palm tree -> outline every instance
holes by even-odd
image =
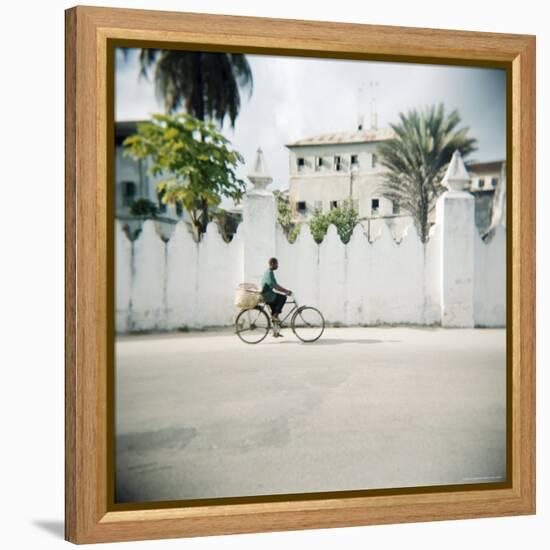
[[[240,89],[248,89],[250,97],[253,86],[252,73],[246,57],[242,54],[190,51],[155,49],[143,48],[139,53],[140,75],[146,78],[154,65],[154,77],[157,93],[164,98],[164,108],[169,115],[183,107],[187,113],[202,121],[210,120],[222,126],[227,115],[233,128],[241,106]],[[206,199],[198,206],[202,211],[201,217],[203,221],[202,232],[206,231],[206,226],[209,220],[209,209]]]
[[[451,159],[453,152],[458,149],[463,157],[476,150],[476,139],[468,137],[469,127],[457,128],[461,121],[458,111],[454,110],[446,117],[443,104],[427,107],[423,111],[411,110],[406,114],[400,113],[399,123],[390,125],[396,134],[395,138],[381,143],[378,149],[381,164],[388,170],[384,175],[384,182],[379,190],[380,194],[411,214],[422,242],[427,242],[429,229],[428,216],[434,207],[437,199],[445,189],[441,183],[446,168]]]
[[[157,91],[164,99],[166,113],[170,114],[182,107],[190,114],[203,121],[207,119],[223,124],[224,119],[228,115],[233,128],[240,109],[240,89],[248,89],[251,95],[253,84],[252,73],[246,57],[242,54],[151,49],[142,49],[139,56],[141,68],[140,75],[147,77],[152,66],[154,65],[154,77]]]

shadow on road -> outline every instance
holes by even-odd
[[[322,338],[314,342],[304,342],[297,340],[273,340],[273,343],[282,344],[292,344],[312,346],[324,345],[347,344],[369,344],[392,343],[400,343],[400,341],[396,340],[363,339],[348,339],[326,338],[324,339]]]

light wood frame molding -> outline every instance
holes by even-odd
[[[535,36],[351,24],[88,7],[76,7],[66,11],[66,514],[66,539],[77,544],[192,536],[528,514],[535,513]],[[106,404],[113,394],[107,371],[109,331],[114,329],[108,306],[113,290],[107,286],[110,259],[108,181],[108,93],[107,64],[109,41],[145,41],[175,47],[289,55],[406,61],[483,66],[502,66],[508,70],[508,268],[508,416],[511,478],[507,487],[495,489],[391,493],[347,498],[323,498],[269,502],[248,502],[171,508],[116,511],[109,504],[109,481],[107,467],[111,431]]]

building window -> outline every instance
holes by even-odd
[[[335,200],[330,202],[330,208],[331,210],[334,209],[338,208],[338,201]]]
[[[358,155],[351,155],[351,165],[354,166],[358,166],[359,164],[359,160]]]
[[[323,210],[323,202],[318,200],[316,201],[314,201],[314,209],[317,211],[322,212]]]
[[[341,171],[342,167],[342,163],[341,158],[340,156],[335,156],[334,159],[335,170],[337,171]]]
[[[496,188],[498,183],[498,179],[497,177],[493,177],[492,179],[491,177],[491,184],[492,188]]]
[[[162,213],[165,213],[167,209],[167,206],[162,200],[165,194],[164,190],[160,191],[157,191],[157,199],[159,207],[159,211]]]
[[[305,167],[305,158],[301,157],[298,157],[297,160],[297,166],[299,171],[302,171]]]
[[[376,154],[372,154],[371,160],[371,164],[372,168],[376,168],[378,164],[378,158]]]
[[[135,182],[130,181],[122,182],[123,190],[123,206],[130,207],[134,201],[136,197],[137,189]]]
[[[371,200],[371,214],[378,214],[379,212],[380,202],[378,198],[375,198]]]
[[[316,157],[315,164],[317,170],[319,170],[322,168],[323,164],[323,158],[321,157]]]
[[[396,215],[400,214],[400,207],[399,203],[395,201],[395,202],[392,203],[392,214]]]
[[[181,203],[177,202],[175,206],[176,209],[176,213],[178,217],[181,217],[183,214],[183,208]]]
[[[484,185],[484,179],[482,178],[478,178],[477,183],[477,185],[478,189],[482,189]]]
[[[305,201],[298,201],[296,204],[297,212],[300,214],[305,214],[307,209],[307,205]]]

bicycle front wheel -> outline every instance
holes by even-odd
[[[262,341],[268,334],[270,327],[270,321],[268,316],[262,308],[256,307],[257,308],[246,309],[242,310],[238,315],[235,322],[236,333],[241,340],[248,344],[256,344]]]
[[[325,321],[320,311],[314,307],[306,306],[302,306],[294,313],[291,323],[292,329],[295,335],[303,342],[314,342],[320,338],[324,331],[325,325]]]

